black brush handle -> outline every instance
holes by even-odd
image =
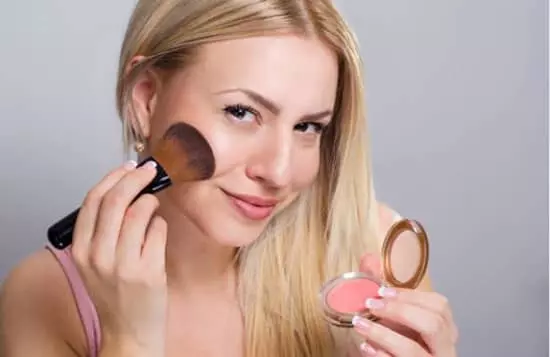
[[[72,243],[73,237],[73,232],[76,221],[80,211],[79,207],[72,212],[48,228],[47,233],[48,240],[53,247],[61,250],[66,248]],[[142,166],[149,161],[154,161],[157,165],[157,170],[154,179],[133,199],[132,203],[145,193],[154,194],[170,186],[172,182],[171,181],[164,169],[157,161],[150,157],[138,165],[138,167]]]

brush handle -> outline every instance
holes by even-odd
[[[57,222],[48,228],[47,233],[48,240],[53,247],[61,250],[66,248],[72,243],[74,227],[81,208],[79,207]],[[154,178],[132,201],[132,203],[144,194],[155,194],[170,186],[172,183],[169,177],[162,166],[154,159],[151,157],[138,164],[139,168],[149,161],[154,161],[157,165],[157,170]]]

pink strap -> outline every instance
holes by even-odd
[[[92,302],[80,275],[74,263],[69,249],[59,250],[49,244],[45,247],[56,257],[62,268],[67,278],[76,302],[78,312],[86,334],[88,346],[89,357],[97,357],[99,349],[101,336],[100,331],[99,319],[95,307]]]

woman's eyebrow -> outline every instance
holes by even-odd
[[[258,93],[252,90],[243,88],[233,88],[226,90],[216,92],[216,94],[220,94],[236,92],[240,92],[246,95],[253,101],[262,106],[273,114],[275,115],[279,115],[281,111],[281,106],[277,104],[273,101]]]
[[[249,89],[243,88],[233,88],[216,92],[215,94],[220,94],[236,92],[240,92],[246,95],[250,99],[258,104],[262,106],[276,116],[280,114],[281,110],[281,106],[266,97],[255,91]],[[311,120],[316,121],[328,116],[332,115],[333,111],[329,109],[313,114],[309,114],[302,116],[301,120]]]

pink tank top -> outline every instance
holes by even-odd
[[[66,276],[74,296],[80,318],[84,328],[88,347],[88,357],[98,357],[99,349],[101,340],[99,320],[96,309],[91,300],[70,253],[70,249],[59,250],[48,244],[46,248],[53,253],[57,260],[60,264]]]

